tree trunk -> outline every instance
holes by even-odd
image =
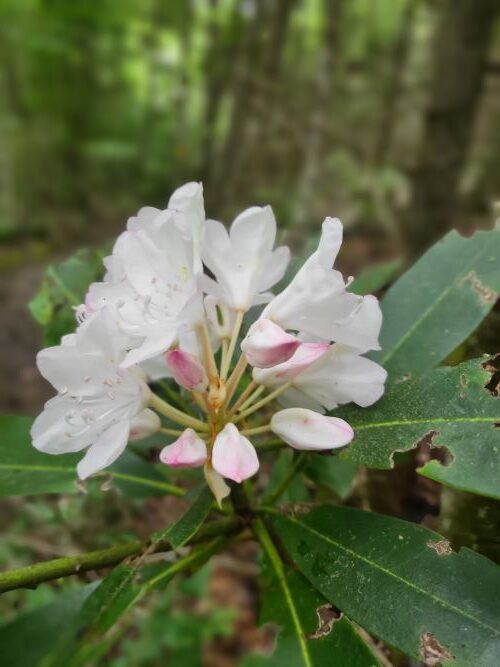
[[[413,201],[403,220],[403,228],[409,257],[417,257],[442,236],[452,226],[455,210],[459,180],[470,146],[475,117],[479,104],[487,57],[493,34],[493,25],[500,8],[499,0],[445,0],[440,23],[435,33],[433,71],[429,100],[424,119],[424,128],[420,152],[412,178]]]

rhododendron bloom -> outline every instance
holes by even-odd
[[[325,219],[318,247],[277,297],[270,291],[283,277],[290,257],[285,246],[275,249],[276,223],[271,207],[252,207],[239,214],[228,231],[220,222],[205,219],[202,184],[188,183],[174,192],[165,210],[146,206],[130,219],[106,260],[103,280],[90,286],[84,303],[76,309],[78,328],[62,340],[61,345],[42,351],[36,359],[41,372],[59,392],[33,424],[33,446],[52,454],[87,450],[77,469],[83,479],[113,463],[130,441],[157,433],[161,462],[175,468],[199,468],[219,505],[235,485],[254,476],[259,470],[259,448],[271,434],[278,444],[300,450],[332,450],[349,445],[354,436],[351,426],[337,416],[323,414],[349,402],[368,407],[383,395],[386,371],[362,354],[377,349],[382,317],[377,298],[350,293],[349,284],[333,266],[342,242],[342,225],[338,219]],[[244,318],[250,307],[266,304],[264,308],[247,324]]]
[[[37,361],[40,372],[58,391],[58,395],[47,402],[44,410],[34,423],[31,431],[34,446],[41,451],[51,454],[88,450],[77,466],[78,476],[83,479],[108,466],[123,452],[131,435],[137,435],[137,428],[144,428],[144,422],[148,422],[147,432],[151,434],[151,418],[145,409],[149,401],[150,390],[136,370],[126,370],[119,367],[124,353],[119,348],[120,336],[110,315],[105,311],[91,317],[80,327],[75,336],[67,337],[62,345],[45,349],[38,354]],[[154,422],[159,427],[159,419]]]

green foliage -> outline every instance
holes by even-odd
[[[433,645],[443,663],[453,658],[457,667],[475,665],[493,667],[497,664],[500,647],[500,630],[498,626],[500,603],[496,592],[500,585],[500,569],[485,558],[465,549],[456,554],[442,537],[420,526],[358,510],[323,505],[298,516],[282,516],[273,513],[273,525],[286,549],[299,569],[325,598],[374,635],[399,648],[412,657],[424,661],[430,657]]]
[[[82,303],[88,288],[91,283],[100,279],[102,272],[102,253],[82,250],[60,264],[49,266],[46,271],[45,276],[39,291],[29,304],[30,311],[38,322],[43,328],[45,346],[57,345],[63,335],[74,331],[76,322],[74,308]]]
[[[0,431],[2,435],[0,442],[0,496],[35,495],[45,493],[73,493],[78,491],[76,472],[76,464],[80,457],[79,453],[56,456],[49,456],[36,450],[32,445],[30,431],[32,420],[26,417],[0,416]],[[111,484],[123,492],[127,497],[138,498],[172,493],[178,495],[184,492],[165,480],[165,467],[147,463],[134,454],[129,448],[120,459],[108,469],[96,477],[102,482],[107,480],[107,487]]]
[[[408,375],[419,375],[436,366],[474,331],[496,302],[500,288],[500,272],[498,268],[500,257],[500,227],[490,231],[477,232],[471,237],[466,239],[453,230],[433,247],[407,272],[391,287],[382,301],[384,320],[380,342],[382,350],[372,356],[389,371],[390,382],[395,382]]]

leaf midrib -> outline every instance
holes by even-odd
[[[493,634],[500,637],[500,630],[483,622],[470,614],[429,592],[410,581],[401,577],[394,572],[385,568],[379,564],[328,537],[304,523],[303,523],[292,517],[283,517],[277,510],[267,509],[265,510],[271,514],[277,515],[289,522],[294,523],[318,537],[322,540],[330,544],[353,557],[384,573],[384,574],[413,589],[420,594],[433,600],[447,610],[452,611],[465,618],[475,623],[483,629],[493,632]]]
[[[352,425],[353,429],[358,431],[379,428],[386,428],[424,424],[428,423],[432,424],[437,423],[446,423],[450,424],[457,423],[479,423],[477,422],[490,423],[500,420],[500,416],[496,416],[466,417],[455,417],[451,418],[441,417],[431,417],[427,418],[392,420],[387,421],[373,422],[366,424]]]
[[[126,473],[122,473],[113,471],[107,471],[96,475],[96,477],[109,476],[113,478],[131,482],[154,488],[168,492],[174,495],[184,495],[184,490],[179,487],[161,481],[151,480]],[[43,473],[47,472],[68,473],[74,474],[74,468],[62,466],[51,466],[27,464],[0,464],[0,470],[24,471],[31,472],[39,472]]]

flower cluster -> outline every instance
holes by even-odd
[[[219,503],[231,491],[224,479],[241,482],[255,474],[259,467],[257,451],[248,436],[270,433],[297,450],[330,450],[347,445],[353,438],[353,429],[343,420],[324,413],[351,401],[365,408],[379,399],[384,390],[385,370],[362,354],[377,349],[382,317],[376,297],[355,295],[333,265],[341,245],[343,229],[339,219],[325,219],[318,247],[288,284],[276,297],[270,290],[284,277],[289,260],[288,247],[275,248],[276,224],[271,207],[250,207],[235,219],[229,231],[219,222],[205,218],[202,185],[190,182],[174,192],[165,211],[146,206],[128,221],[126,230],[118,237],[111,255],[104,260],[106,271],[102,282],[91,284],[83,304],[76,309],[77,331],[63,338],[59,346],[42,350],[36,358],[40,372],[58,391],[32,426],[33,445],[39,450],[52,454],[86,451],[76,470],[82,480],[111,464],[124,450],[129,441],[159,432],[177,437],[161,451],[160,460],[170,466],[187,467],[204,466],[205,477]],[[151,391],[149,384],[170,377],[179,387],[179,393],[193,400],[186,409],[178,408]],[[259,316],[249,327],[240,345],[242,354],[233,362],[246,315],[253,307],[265,305]],[[269,407],[275,400],[282,405],[269,419]],[[182,429],[163,426],[160,416]]]

